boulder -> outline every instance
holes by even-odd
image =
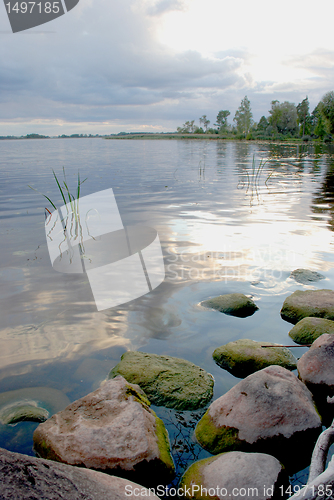
[[[123,376],[128,382],[138,384],[144,391],[151,403],[181,410],[194,410],[204,406],[212,399],[214,381],[212,375],[207,373],[205,370],[188,361],[178,358],[167,356],[162,356],[134,351],[128,351],[122,355],[120,363],[113,368],[109,375],[109,379],[118,375]]]
[[[252,315],[258,308],[254,302],[249,298],[243,294],[239,293],[233,293],[229,294],[221,295],[220,296],[209,299],[202,302],[201,305],[206,307],[215,309],[226,314],[243,318]]]
[[[334,290],[324,289],[318,290],[296,291],[291,295],[285,299],[281,312],[282,319],[294,324],[306,317],[317,317],[334,320]]]
[[[213,353],[213,359],[217,364],[231,373],[236,377],[243,378],[254,372],[271,365],[279,365],[290,370],[297,369],[297,360],[287,348],[277,344],[273,347],[273,343],[265,342],[258,342],[247,339],[239,339],[239,340],[228,343],[216,349]],[[272,347],[263,347],[267,345]]]
[[[301,345],[306,344],[311,344],[320,336],[325,333],[334,334],[334,321],[326,319],[315,317],[305,317],[300,321],[290,330],[289,335],[293,341]]]
[[[304,269],[300,268],[302,269],[297,269],[293,271],[292,272],[290,276],[290,277],[294,278],[297,282],[304,284],[309,284],[310,282],[314,282],[319,281],[326,278],[325,277],[325,276],[317,272]]]
[[[0,481],[1,487],[0,496],[2,500],[40,499],[47,500],[95,500],[110,499],[115,500],[138,499],[140,492],[142,497],[148,497],[153,500],[159,500],[158,497],[141,486],[121,478],[86,469],[74,467],[56,462],[10,452],[0,448]]]
[[[277,459],[270,455],[258,453],[228,452],[196,462],[189,467],[182,478],[179,486],[185,494],[184,498],[197,500],[208,499],[220,500],[231,499],[239,500],[253,497],[258,500],[277,499],[282,499],[282,491],[285,491],[289,484],[288,477],[283,467]]]
[[[38,426],[33,435],[35,452],[41,457],[69,464],[97,470],[128,478],[145,485],[168,484],[174,476],[174,464],[170,454],[168,435],[163,423],[149,407],[150,404],[142,390],[137,386],[129,383],[121,376],[108,380],[101,388],[76,401]]]
[[[300,359],[297,365],[299,377],[306,385],[312,393],[320,412],[326,416],[327,412],[334,413],[330,408],[334,405],[327,406],[327,397],[334,397],[334,339],[333,335],[328,334],[324,334],[314,341],[310,348]]]
[[[315,441],[321,429],[321,420],[314,405],[310,391],[294,374],[280,366],[270,366],[254,373],[241,381],[225,394],[213,402],[196,427],[195,434],[200,445],[213,454],[229,451],[248,451],[272,454],[286,466],[294,470],[299,470],[308,464]]]
[[[49,416],[49,412],[45,409],[38,406],[36,402],[32,401],[25,402],[20,402],[13,404],[0,408],[0,422],[4,425],[17,423],[23,421],[27,421],[44,422]]]

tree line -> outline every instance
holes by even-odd
[[[210,122],[205,114],[199,120],[199,126],[195,125],[195,120],[185,122],[182,127],[177,128],[177,133],[210,134],[220,134],[223,138],[250,139],[285,139],[301,137],[305,141],[317,139],[329,142],[333,140],[334,132],[334,91],[327,92],[311,113],[307,96],[297,106],[293,103],[287,101],[281,102],[277,100],[272,101],[268,117],[262,116],[258,123],[254,122],[249,99],[245,96],[235,114],[232,126],[227,120],[231,113],[227,110],[218,111],[214,127],[209,127]]]

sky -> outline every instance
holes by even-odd
[[[187,120],[194,120],[199,125],[199,117],[205,114],[213,126],[219,110],[230,110],[229,123],[233,123],[234,114],[245,95],[250,99],[254,120],[258,121],[263,114],[268,118],[272,100],[287,101],[297,104],[308,95],[311,112],[324,94],[334,89],[334,42],[333,31],[334,5],[333,1],[285,0],[276,1],[260,0],[247,1],[201,0],[80,0],[78,5],[64,15],[46,24],[18,33],[12,33],[4,4],[0,4],[0,135],[24,135],[28,133],[55,135],[78,133],[103,134],[125,132],[173,132]]]

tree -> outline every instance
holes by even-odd
[[[310,121],[309,104],[308,98],[306,95],[306,97],[302,102],[297,105],[297,113],[299,122],[302,126],[301,131],[301,135],[303,136],[305,135],[305,131],[307,124],[308,126]],[[306,131],[309,132],[309,130]]]
[[[226,110],[221,110],[220,112],[219,110],[216,120],[217,123],[214,125],[217,126],[219,130],[219,132],[223,132],[227,130],[228,125],[227,121],[227,117],[230,115],[230,111]]]
[[[246,96],[245,96],[235,114],[233,119],[236,123],[237,128],[238,132],[244,134],[246,138],[246,136],[249,131],[251,127],[253,122],[252,118],[252,114],[250,106],[250,102]]]
[[[257,126],[257,130],[265,132],[267,128],[269,125],[269,123],[265,116],[262,116]]]
[[[182,127],[178,127],[177,130],[178,133],[193,133],[195,128],[194,124],[195,122],[195,120],[191,120],[193,121],[188,121],[184,123]]]
[[[322,99],[319,104],[319,108],[320,112],[325,119],[326,121],[327,128],[329,133],[334,133],[334,91],[332,91],[325,94],[325,95]]]
[[[200,118],[199,119],[200,125],[203,124],[205,131],[206,133],[207,131],[208,125],[210,124],[210,120],[208,120],[206,115],[204,115]]]
[[[295,134],[298,129],[297,117],[297,110],[295,105],[287,101],[280,103],[277,99],[271,102],[272,109],[269,112],[271,116],[269,118],[269,122],[273,129],[280,133],[285,134],[291,133]]]

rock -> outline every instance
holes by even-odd
[[[0,393],[0,408],[15,405],[26,404],[27,401],[33,405],[47,409],[52,414],[57,412],[63,409],[70,404],[70,400],[62,391],[48,387],[30,387],[26,388],[20,389]]]
[[[149,407],[150,404],[142,390],[137,386],[129,383],[121,376],[108,380],[102,387],[69,405],[66,409],[54,415],[48,420],[38,426],[33,435],[35,452],[41,457],[87,468],[93,469],[128,478],[142,484],[168,484],[174,476],[174,465],[170,453],[168,435],[163,423]]]
[[[28,402],[21,402],[0,408],[0,422],[4,425],[8,424],[12,424],[24,421],[44,422],[49,416],[49,412],[45,409],[38,406],[35,401]]]
[[[305,317],[300,321],[290,330],[289,335],[292,339],[295,342],[302,345],[305,344],[311,344],[320,336],[325,333],[334,334],[334,321],[326,319],[314,317]]]
[[[258,500],[277,499],[282,499],[282,490],[285,491],[289,484],[287,474],[278,460],[271,455],[258,453],[228,452],[196,462],[189,467],[182,478],[179,487],[191,494],[185,494],[185,498],[197,500],[206,499],[232,499],[239,500],[253,497]],[[237,490],[239,494],[233,493]]]
[[[249,316],[253,314],[258,308],[254,302],[243,294],[239,293],[232,293],[219,296],[202,302],[201,305],[206,307],[215,309],[226,314],[244,318]]]
[[[277,347],[261,347],[266,345],[273,346],[273,343],[265,342],[258,342],[247,339],[240,339],[236,341],[228,343],[216,349],[213,353],[213,359],[217,364],[231,373],[235,376],[242,378],[247,376],[254,372],[271,365],[279,365],[290,370],[297,369],[297,360],[287,348],[277,345]]]
[[[299,377],[306,385],[313,394],[315,400],[320,411],[325,417],[328,412],[332,415],[331,406],[327,406],[327,397],[334,397],[334,336],[329,334],[324,334],[317,338],[308,351],[300,359],[297,365]]]
[[[289,277],[293,277],[297,282],[304,284],[309,284],[310,282],[314,282],[319,281],[326,278],[325,277],[325,276],[317,272],[308,270],[306,269],[297,269],[293,271]]]
[[[212,399],[214,381],[212,376],[201,368],[188,361],[178,358],[167,356],[162,356],[134,351],[128,351],[122,355],[121,362],[112,369],[109,375],[109,379],[118,375],[122,375],[128,382],[138,384],[145,392],[151,403],[181,410],[194,410],[204,406]]]
[[[296,291],[291,295],[285,299],[283,306],[281,310],[281,315],[283,319],[294,324],[306,317],[317,317],[334,320],[334,290],[323,289],[319,290]]]
[[[225,394],[213,402],[196,427],[195,434],[199,444],[213,454],[234,450],[268,453],[274,456],[286,466],[298,471],[308,464],[315,440],[321,430],[321,421],[313,402],[311,393],[301,381],[293,374],[281,366],[270,366],[254,373],[241,381]]]
[[[159,500],[158,497],[141,486],[121,478],[82,468],[72,467],[68,465],[11,452],[0,448],[0,480],[1,486],[0,499],[5,500],[37,499],[50,500],[105,500],[110,499],[115,500],[138,499],[140,492],[143,497],[148,497],[153,500]]]

